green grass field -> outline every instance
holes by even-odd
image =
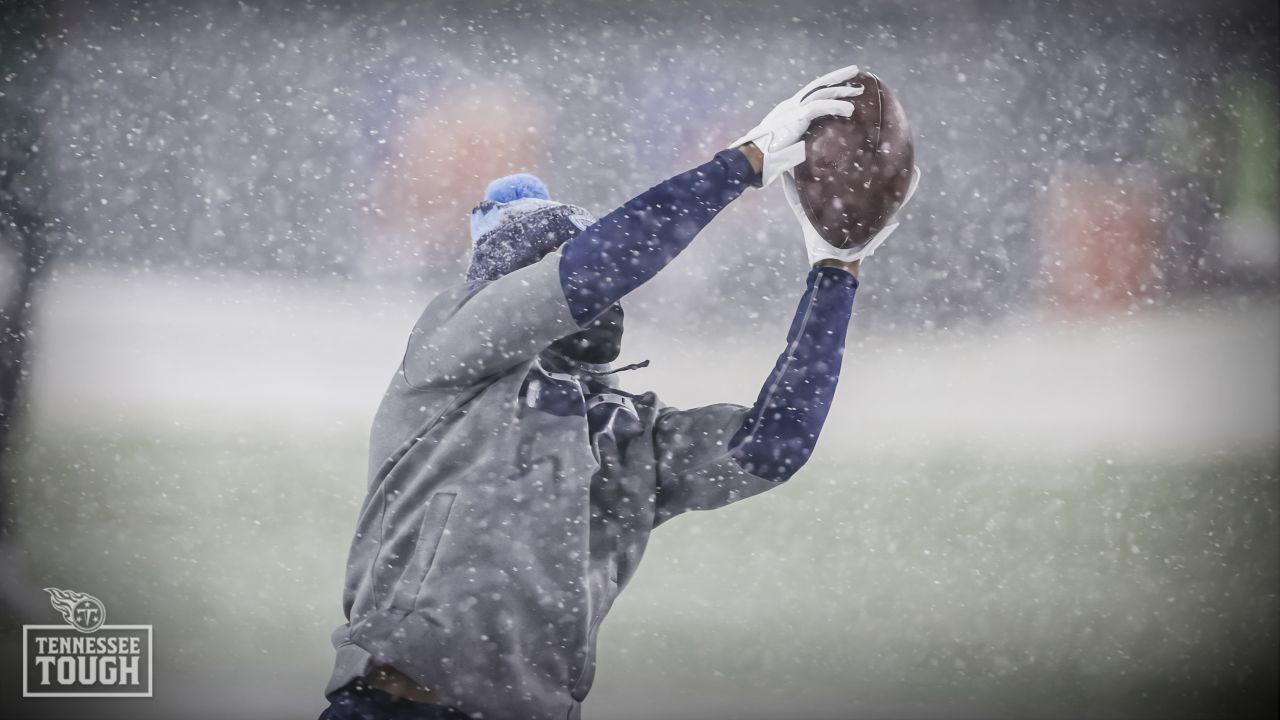
[[[724,510],[681,517],[656,532],[640,571],[603,627],[598,682],[585,708],[589,717],[870,717],[1268,715],[1276,709],[1280,484],[1274,448],[1169,463],[1087,457],[1046,459],[940,446],[919,457],[846,454],[829,442],[811,465],[780,489]],[[35,584],[85,589],[106,601],[109,622],[156,624],[157,699],[131,705],[127,715],[162,717],[195,698],[222,698],[216,707],[199,706],[186,717],[308,717],[318,712],[329,663],[328,634],[340,619],[341,572],[364,481],[364,430],[293,435],[263,427],[230,434],[177,425],[106,434],[73,422],[38,422],[36,440],[16,459],[18,530]],[[5,675],[6,704],[15,691]]]

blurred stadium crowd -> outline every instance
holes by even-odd
[[[556,194],[602,213],[727,144],[774,102],[819,71],[856,61],[896,87],[913,121],[924,184],[900,238],[877,261],[877,283],[861,302],[878,321],[926,327],[999,317],[1013,309],[1046,305],[1077,313],[1120,312],[1200,293],[1272,285],[1278,271],[1276,9],[1246,4],[1135,1],[1031,5],[1008,3],[659,3],[640,6],[581,2],[469,3],[61,3],[49,21],[48,71],[33,92],[43,110],[42,165],[21,188],[56,224],[60,254],[128,271],[152,265],[438,283],[457,277],[469,251],[466,216],[489,179],[515,170],[540,173]],[[773,193],[727,212],[661,289],[677,297],[726,290],[738,304],[792,287],[804,261],[792,222]]]

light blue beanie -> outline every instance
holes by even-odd
[[[586,210],[578,206],[552,201],[545,183],[534,175],[521,173],[496,179],[487,186],[484,200],[472,210],[470,225],[473,247],[471,264],[467,273],[467,281],[491,281],[514,270],[535,262],[595,222],[595,218]]]

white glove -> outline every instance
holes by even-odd
[[[750,142],[755,144],[763,154],[762,187],[770,185],[780,174],[805,161],[805,147],[801,138],[814,119],[830,115],[849,117],[853,111],[853,103],[838,99],[859,96],[863,91],[862,87],[842,86],[824,88],[808,95],[816,88],[843,82],[857,75],[858,67],[852,65],[829,73],[811,82],[794,95],[778,105],[755,127],[729,146],[735,148]]]
[[[786,201],[801,225],[810,267],[824,259],[832,259],[844,262],[858,261],[871,256],[874,252],[893,232],[899,225],[896,221],[886,225],[861,249],[843,249],[835,247],[823,239],[806,214],[800,200],[793,172],[789,170],[783,173],[782,185]],[[913,196],[917,188],[921,174],[918,167],[913,167],[911,181],[903,200],[895,212],[895,216]]]

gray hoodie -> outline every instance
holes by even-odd
[[[661,270],[757,176],[742,152],[727,149],[705,164],[658,184],[565,241],[560,250],[535,261],[545,229],[498,228],[514,250],[484,257],[508,265],[483,276],[498,279],[447,291],[429,305],[413,329],[403,361],[385,393],[372,427],[368,491],[349,556],[344,603],[347,622],[333,634],[338,659],[327,690],[331,695],[378,664],[392,666],[461,711],[491,719],[576,718],[593,680],[597,631],[618,593],[633,576],[653,528],[684,511],[716,508],[774,487],[801,468],[812,451],[833,399],[857,280],[840,268],[813,268],[780,357],[751,409],[724,403],[683,411],[663,406],[651,392],[635,396],[618,389],[604,367],[576,363],[551,349],[554,342],[588,327],[622,297]]]
[[[404,361],[388,387],[372,428],[370,483],[349,557],[344,607],[348,622],[333,634],[338,659],[327,692],[334,692],[376,664],[394,666],[453,706],[484,718],[576,718],[593,680],[597,629],[618,593],[632,577],[654,527],[685,510],[716,508],[777,485],[747,472],[729,454],[728,441],[742,425],[746,407],[723,404],[683,411],[663,406],[652,393],[631,396],[543,351],[550,343],[579,329],[565,302],[558,271],[559,252],[471,293],[464,287],[437,297],[415,325]]]

